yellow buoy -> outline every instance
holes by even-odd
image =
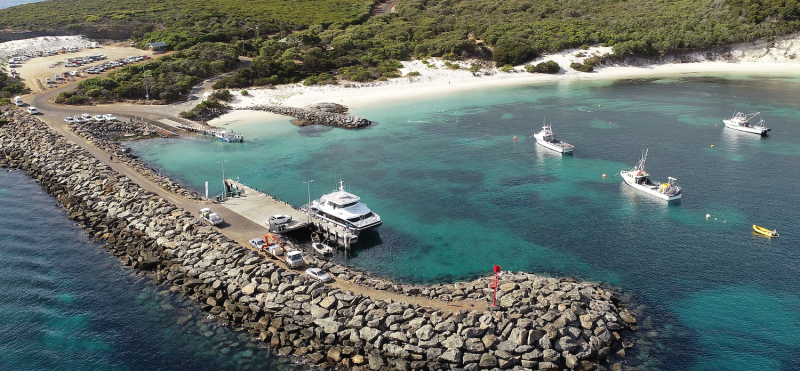
[[[711,148],[715,147],[713,146],[715,145],[711,145]]]
[[[599,107],[601,107],[600,103],[598,106]]]

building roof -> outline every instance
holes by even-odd
[[[147,44],[148,47],[163,47],[167,45],[165,42],[155,42]]]

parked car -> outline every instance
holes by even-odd
[[[251,246],[259,251],[262,251],[266,245],[266,243],[263,239],[259,238],[256,238],[249,240],[249,242]]]
[[[72,117],[65,117],[64,122],[65,120],[65,123],[70,125],[75,123]]]
[[[19,96],[18,96],[14,98],[14,102],[16,106],[23,106],[24,104],[22,98]]]
[[[112,114],[105,114],[104,117],[107,121],[117,121],[117,118]]]
[[[48,85],[49,84],[53,83],[53,80],[50,78],[46,78],[45,81]]]
[[[82,119],[87,122],[92,121],[92,116],[89,114],[87,113],[85,113],[81,115]]]
[[[306,274],[311,277],[311,278],[316,279],[322,282],[328,282],[332,280],[332,278],[328,273],[323,270],[319,268],[310,268],[306,270]]]
[[[99,115],[99,114],[94,116],[94,121],[99,122],[105,122],[105,119],[103,115]]]
[[[81,117],[76,115],[76,116],[73,117],[73,121],[76,123],[83,123],[84,121]]]
[[[28,107],[27,110],[29,114],[35,115],[39,114],[39,111],[34,107]]]
[[[266,222],[267,225],[278,225],[287,223],[291,221],[292,217],[288,215],[284,215],[280,214],[278,215],[274,215],[269,218]]]

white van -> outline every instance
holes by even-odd
[[[18,96],[14,98],[14,102],[18,107],[23,105],[24,104],[21,97],[19,96]]]
[[[28,113],[34,115],[39,114],[38,110],[34,107],[28,107],[27,109]]]

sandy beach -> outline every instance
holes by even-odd
[[[550,60],[557,62],[563,70],[556,74],[537,74],[525,72],[524,65],[514,67],[513,72],[502,72],[497,68],[483,69],[477,74],[467,71],[472,61],[457,62],[462,69],[454,70],[445,66],[445,61],[432,58],[428,59],[428,65],[419,60],[403,62],[402,76],[414,71],[419,72],[419,76],[398,78],[387,81],[361,84],[357,83],[308,87],[301,84],[284,85],[273,88],[248,88],[248,96],[242,96],[240,90],[231,90],[235,97],[232,106],[238,108],[254,104],[270,104],[300,107],[322,102],[339,103],[355,109],[390,101],[422,98],[475,89],[552,82],[662,77],[688,75],[738,74],[751,75],[800,75],[800,60],[794,57],[800,53],[800,35],[794,35],[772,43],[761,42],[736,44],[728,47],[729,61],[705,60],[704,52],[687,55],[698,62],[692,63],[679,63],[677,59],[670,62],[641,63],[637,66],[621,64],[601,67],[590,73],[579,72],[568,67],[571,62],[581,62],[594,55],[602,56],[612,51],[610,47],[592,47],[587,50],[573,49],[544,56],[527,64],[535,64]],[[217,124],[230,120],[232,113],[215,120]],[[236,113],[237,120],[247,117]]]

